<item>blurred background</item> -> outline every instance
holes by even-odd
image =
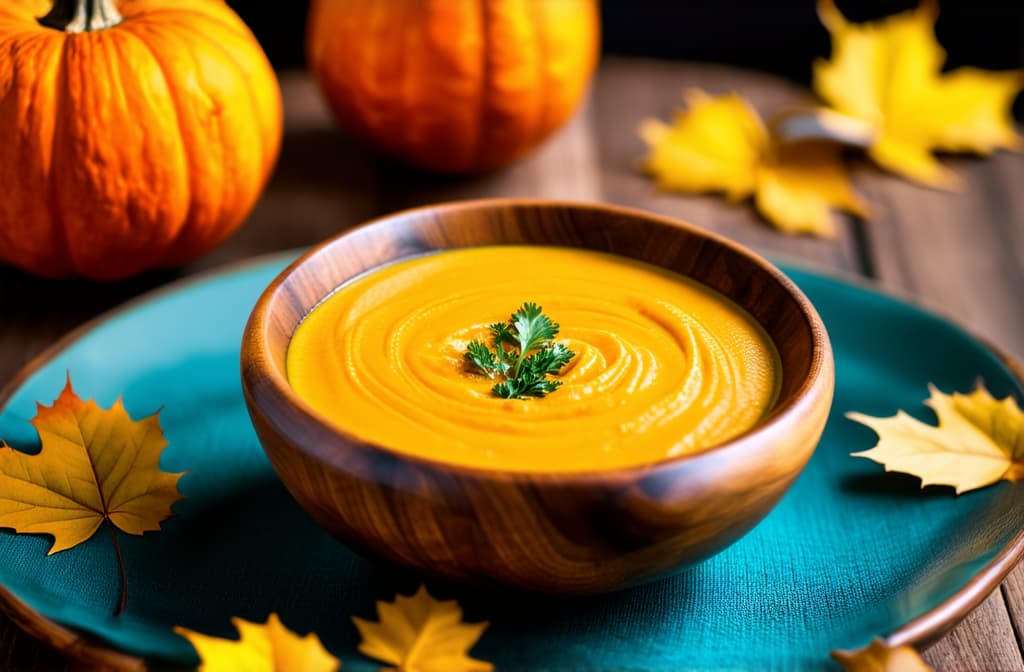
[[[814,0],[601,0],[604,52],[731,64],[775,73],[799,83],[810,84],[812,58],[829,54],[828,35],[817,19]],[[1024,0],[990,2],[967,0],[941,0],[937,30],[939,40],[949,52],[948,68],[969,65],[990,69],[1024,68]],[[309,2],[268,3],[255,0],[229,0],[229,4],[244,18],[254,32],[277,67],[300,66],[305,62],[301,37]],[[853,22],[874,19],[918,5],[916,0],[837,0],[836,4]],[[1024,119],[1024,106],[1019,99],[1015,108],[1018,119]]]

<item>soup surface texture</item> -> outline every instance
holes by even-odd
[[[293,389],[321,415],[350,434],[400,452],[459,465],[531,472],[587,471],[642,465],[707,448],[747,431],[771,410],[780,384],[779,356],[766,333],[749,314],[719,293],[681,275],[623,257],[576,249],[529,246],[492,246],[440,252],[381,267],[340,287],[309,314],[294,333],[287,355],[288,376]],[[544,398],[501,399],[491,393],[495,381],[478,372],[463,358],[468,342],[479,338],[492,345],[487,325],[505,320],[526,301],[537,303],[562,328],[556,338],[577,354],[557,377],[564,385]]]

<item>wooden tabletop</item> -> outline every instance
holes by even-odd
[[[702,225],[769,254],[866,277],[948,316],[1020,360],[1024,350],[1024,156],[1002,152],[989,159],[959,158],[946,161],[964,177],[965,191],[955,194],[928,190],[884,174],[860,161],[854,166],[855,184],[872,206],[871,222],[843,217],[836,240],[784,236],[760,221],[749,204],[731,205],[716,197],[691,197],[658,193],[636,167],[643,148],[635,129],[646,116],[668,117],[687,87],[701,87],[713,93],[736,91],[748,96],[764,116],[810,98],[809,91],[772,77],[718,66],[607,58],[602,65],[589,101],[567,127],[527,159],[503,172],[471,179],[423,175],[376,157],[336,131],[312,81],[301,71],[281,75],[286,111],[286,132],[278,168],[265,194],[243,229],[212,254],[178,271],[153,273],[119,284],[42,281],[9,269],[0,269],[0,384],[72,327],[142,292],[190,274],[263,253],[309,245],[374,216],[415,205],[483,196],[530,196],[607,202],[642,208]],[[1024,567],[1020,567],[951,633],[930,648],[924,656],[937,670],[1024,671],[1020,643],[1024,634]],[[0,615],[0,670],[81,670],[61,654],[36,643]]]

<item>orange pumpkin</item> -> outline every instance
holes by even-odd
[[[182,264],[218,244],[241,223],[259,196],[277,157],[282,129],[281,99],[275,76],[258,43],[238,16],[219,0],[80,0],[57,0],[54,4],[29,0],[3,0],[0,11],[0,260],[48,277],[79,276],[115,280],[149,268]]]
[[[583,96],[597,60],[599,43],[599,21],[596,0],[313,0],[307,31],[307,58],[341,125],[390,155],[429,170],[460,173],[492,169],[511,162],[533,148],[568,119]]]

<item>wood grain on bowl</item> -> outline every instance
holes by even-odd
[[[250,318],[242,346],[243,387],[256,431],[283,483],[318,523],[354,549],[448,578],[552,592],[599,593],[648,580],[710,556],[739,538],[767,514],[800,472],[816,446],[828,416],[834,383],[832,355],[826,331],[812,306],[797,288],[769,263],[735,244],[691,226],[642,212],[604,206],[523,200],[492,200],[422,208],[387,217],[328,241],[299,259],[267,289]],[[754,316],[773,339],[782,360],[780,400],[769,417],[751,431],[707,451],[636,468],[561,474],[519,473],[463,467],[409,456],[364,443],[322,419],[290,389],[286,376],[286,355],[290,337],[304,316],[336,287],[357,275],[391,261],[437,250],[493,244],[529,244],[566,246],[609,252],[654,264],[694,278],[726,295]]]

